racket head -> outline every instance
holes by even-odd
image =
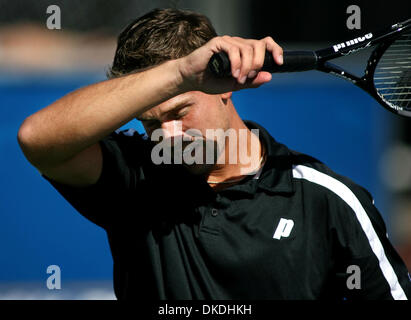
[[[379,44],[370,56],[365,73],[365,79],[368,86],[368,90],[381,105],[391,112],[407,117],[411,117],[411,20],[407,20],[407,23],[402,25],[401,31],[396,33],[396,35],[389,40]]]

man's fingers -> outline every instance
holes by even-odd
[[[283,50],[270,36],[260,40],[246,39],[236,37],[224,36],[222,37],[218,37],[216,44],[216,50],[226,52],[229,58],[231,66],[231,75],[235,78],[237,83],[236,87],[257,87],[266,82],[271,81],[271,74],[265,72],[261,72],[264,63],[265,53],[267,51],[271,52],[275,61],[280,65],[283,63],[282,54],[283,56]]]
[[[239,90],[249,88],[256,88],[270,81],[271,81],[272,77],[271,73],[263,71],[261,71],[257,73],[257,75],[253,78],[247,78],[247,79],[244,84],[240,84],[237,80],[235,84],[234,83],[235,89],[235,90]]]
[[[256,41],[258,42],[254,42],[254,53],[252,66],[252,70],[248,75],[249,78],[253,78],[256,76],[263,66],[265,58],[265,55],[266,47],[265,43],[261,41]]]
[[[254,88],[261,86],[261,85],[270,81],[271,81],[272,77],[271,73],[263,71],[260,71],[254,79],[249,79],[250,83],[249,82],[249,87]]]
[[[233,46],[231,50],[229,50],[228,55],[230,60],[231,68],[231,73],[234,78],[239,78],[241,69],[241,55],[240,51],[237,47]]]
[[[244,39],[236,37],[229,37],[227,40],[235,46],[237,46],[240,48],[241,60],[241,69],[240,74],[237,78],[240,84],[244,84],[247,79],[251,79],[256,76],[263,66],[265,57],[265,52],[267,51],[271,52],[276,63],[280,65],[283,64],[283,50],[270,36],[260,40]]]
[[[239,46],[241,54],[241,69],[240,74],[238,77],[238,82],[243,85],[247,80],[256,77],[258,73],[261,69],[264,63],[264,58],[266,46],[264,42],[260,40],[256,40],[244,39],[237,37],[233,37],[229,39],[234,45]]]
[[[237,80],[239,84],[243,84],[246,82],[248,75],[251,70],[253,62],[254,50],[252,43],[248,40],[237,37],[226,37],[224,40],[231,44],[234,47],[238,48],[240,54],[240,58],[238,62],[234,68],[232,65],[232,74]],[[234,63],[232,62],[230,57],[230,64]]]
[[[267,37],[262,40],[266,43],[267,50],[271,52],[272,52],[274,60],[275,60],[277,64],[282,65],[283,63],[283,50],[271,37]]]
[[[241,51],[241,70],[240,74],[239,79],[238,78],[240,84],[244,84],[247,79],[249,73],[250,73],[253,61],[254,51],[253,47],[251,45],[245,44],[247,45],[243,45],[240,51]]]

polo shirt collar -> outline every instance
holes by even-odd
[[[218,193],[226,194],[234,192],[236,194],[242,193],[246,196],[252,196],[260,189],[273,193],[295,193],[292,174],[292,155],[286,146],[275,141],[265,128],[252,121],[244,120],[244,122],[249,129],[258,129],[259,139],[264,143],[266,156],[266,160],[259,178],[254,180],[251,176],[243,182],[218,191]],[[202,177],[190,174],[180,165],[176,165],[175,170],[175,174],[181,178],[181,175],[185,177],[183,180],[192,181],[186,185],[190,185],[190,191],[199,191],[203,198],[207,198],[207,194],[212,198],[217,194],[207,183]]]
[[[292,174],[292,156],[288,148],[284,145],[279,143],[269,134],[267,130],[258,124],[252,121],[244,120],[244,122],[250,130],[255,129],[259,129],[259,138],[264,143],[266,155],[266,160],[261,174],[258,180],[257,187],[273,193],[291,193],[295,192]]]

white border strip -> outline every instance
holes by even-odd
[[[293,177],[297,179],[305,179],[309,181],[320,185],[330,190],[339,196],[343,200],[353,209],[360,224],[368,239],[372,250],[378,259],[380,268],[391,289],[391,294],[395,300],[408,300],[398,281],[397,276],[387,258],[382,245],[374,229],[368,216],[357,197],[354,194],[346,185],[334,178],[312,168],[300,165],[297,165],[293,167]]]

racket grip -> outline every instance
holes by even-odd
[[[283,51],[283,65],[279,65],[275,62],[271,52],[267,51],[266,50],[264,64],[261,71],[266,71],[271,73],[288,72],[297,72],[311,70],[316,68],[318,59],[314,51]],[[208,69],[217,77],[227,77],[231,76],[231,65],[227,53],[222,51],[213,55],[208,64]]]

